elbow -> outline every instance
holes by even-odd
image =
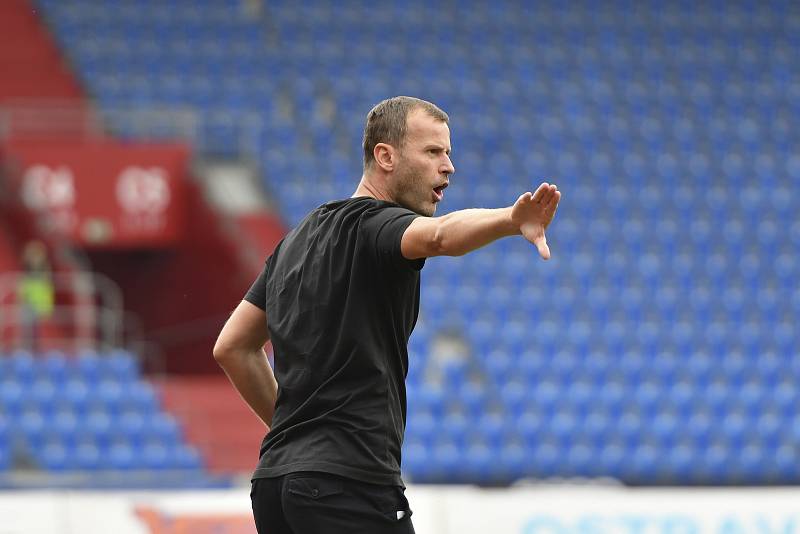
[[[213,357],[217,364],[224,368],[234,357],[235,352],[229,344],[220,339],[218,339],[212,351]]]
[[[468,251],[467,249],[459,248],[453,248],[449,254],[448,255],[448,256],[455,257],[460,257],[465,255]]]
[[[440,227],[434,235],[429,245],[429,256],[447,256],[454,257],[463,256],[467,252],[455,242],[447,237],[446,233]]]
[[[439,227],[434,234],[430,240],[427,245],[427,257],[446,255],[446,240],[444,234],[441,229],[441,227]]]

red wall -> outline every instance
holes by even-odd
[[[230,313],[243,297],[261,266],[242,265],[235,243],[222,232],[218,216],[205,201],[199,187],[190,180],[186,188],[186,238],[171,249],[162,251],[110,252],[96,251],[89,254],[95,269],[106,274],[119,283],[123,289],[126,307],[141,318],[147,339],[161,346],[165,359],[166,371],[173,373],[199,373],[220,372],[212,356],[213,345],[222,326]],[[269,251],[264,250],[264,259]]]
[[[82,90],[62,57],[58,48],[40,18],[32,3],[27,0],[0,0],[0,34],[2,38],[0,49],[0,102],[17,99],[30,99],[34,98],[78,100],[82,98]]]

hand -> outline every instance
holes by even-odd
[[[551,185],[545,182],[541,184],[535,193],[527,192],[521,195],[512,207],[511,220],[517,226],[524,237],[530,242],[536,246],[541,256],[545,260],[550,259],[550,252],[545,235],[545,230],[554,218],[561,196],[555,185]]]

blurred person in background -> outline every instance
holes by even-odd
[[[332,201],[315,209],[279,243],[259,276],[222,329],[213,353],[239,393],[270,430],[262,442],[258,467],[253,474],[251,497],[256,526],[260,533],[410,533],[414,531],[399,464],[406,417],[407,343],[419,313],[420,272],[428,256],[459,256],[507,236],[521,235],[536,246],[543,259],[551,257],[544,233],[554,216],[561,196],[554,185],[544,183],[534,192],[523,193],[512,206],[498,209],[468,209],[433,218],[453,172],[448,115],[431,103],[411,97],[396,97],[381,102],[368,113],[364,134],[364,174],[352,198]],[[276,362],[274,376],[262,348],[271,339]]]
[[[34,240],[27,243],[23,249],[22,258],[23,271],[20,277],[18,287],[18,299],[21,315],[21,347],[33,351],[41,350],[41,325],[52,315],[54,307],[54,289],[52,281],[52,275],[46,247],[41,241]]]

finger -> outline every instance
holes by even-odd
[[[555,193],[556,189],[554,185],[550,185],[544,193],[541,202],[544,205],[548,205],[553,197],[554,193]]]
[[[551,256],[549,248],[547,244],[546,238],[543,234],[541,237],[537,239],[534,243],[537,248],[540,255],[544,260],[549,260]]]
[[[520,203],[529,202],[533,196],[531,192],[525,192],[518,198],[517,203]]]
[[[561,196],[561,192],[556,190],[552,195],[553,196],[549,197],[547,206],[548,208],[553,207],[554,210],[560,201]]]
[[[549,184],[545,182],[538,187],[536,191],[533,195],[533,201],[539,203],[537,202],[541,202],[543,196],[547,190],[549,186]]]
[[[557,210],[559,203],[557,199],[554,199],[549,205],[544,208],[544,212],[548,222],[548,225],[553,219]]]
[[[560,194],[557,194],[554,198],[549,205],[544,208],[544,213],[545,221],[544,225],[545,229],[550,225],[554,218],[559,204]]]

